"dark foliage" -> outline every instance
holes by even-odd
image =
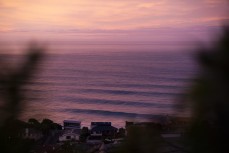
[[[22,122],[17,120],[17,118],[22,110],[24,105],[23,101],[26,97],[26,93],[22,92],[22,88],[26,85],[27,81],[31,79],[32,75],[35,71],[40,60],[42,56],[43,49],[32,46],[32,47],[28,49],[28,54],[26,55],[26,59],[22,65],[16,70],[12,70],[6,65],[0,63],[1,67],[6,69],[1,69],[0,76],[0,94],[1,100],[2,105],[0,109],[1,116],[0,117],[0,148],[2,153],[19,153],[23,152],[25,153],[29,151],[31,144],[32,146],[32,141],[27,140],[23,140],[20,135],[21,130],[25,128],[26,124]]]
[[[188,101],[191,102],[193,115],[192,120],[191,126],[188,132],[187,143],[193,153],[200,153],[204,152],[213,153],[223,153],[229,152],[228,146],[229,144],[228,137],[229,139],[229,73],[229,27],[224,27],[222,35],[212,48],[209,49],[205,48],[201,49],[198,53],[198,61],[200,65],[201,69],[201,75],[197,78],[190,95]]]

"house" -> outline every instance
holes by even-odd
[[[69,141],[71,140],[78,141],[80,136],[81,130],[81,122],[79,121],[69,120],[65,120],[63,121],[64,129],[60,135],[59,136],[59,141]]]
[[[102,134],[102,136],[114,137],[117,133],[117,131],[118,129],[112,126],[111,123],[112,122],[91,122],[91,134]]]
[[[80,135],[81,130],[79,129],[67,129],[63,130],[64,131],[60,134],[59,138],[59,141],[62,141],[60,142],[65,141],[79,141]]]
[[[64,129],[64,130],[69,129],[81,129],[81,122],[79,121],[69,120],[65,120],[63,121]]]

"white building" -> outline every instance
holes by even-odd
[[[80,134],[81,130],[81,122],[79,121],[68,120],[64,120],[63,123],[64,127],[64,131],[63,129],[62,134],[60,134],[59,139],[59,141],[79,141]]]
[[[65,129],[67,130],[63,130],[63,132],[59,137],[59,141],[62,141],[60,142],[65,141],[79,141],[80,133],[81,130],[79,129]]]

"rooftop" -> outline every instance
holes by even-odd
[[[81,123],[81,121],[69,120],[65,120],[62,122],[67,123]]]
[[[111,126],[111,122],[91,122],[91,125],[96,126]]]
[[[99,131],[112,130],[116,130],[118,129],[112,126],[96,126],[92,128],[91,131]]]

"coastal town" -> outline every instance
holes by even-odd
[[[10,127],[17,127],[16,134],[14,129],[14,136],[13,133],[8,135],[9,138],[13,140],[15,136],[23,140],[30,142],[29,152],[34,153],[51,153],[74,152],[99,153],[109,153],[118,152],[124,148],[130,141],[137,141],[133,143],[138,143],[138,139],[147,139],[148,136],[150,139],[145,141],[145,143],[149,143],[153,148],[158,147],[155,142],[160,142],[163,146],[162,152],[167,152],[176,150],[182,152],[183,147],[180,142],[182,138],[185,133],[185,129],[188,123],[186,118],[174,118],[167,116],[163,116],[160,121],[139,122],[135,122],[125,121],[125,127],[119,128],[112,126],[112,122],[91,122],[90,127],[81,127],[81,121],[71,120],[64,120],[62,125],[55,123],[49,119],[44,119],[40,122],[33,118],[29,119],[28,122],[23,122],[18,120],[10,125]],[[144,143],[144,140],[140,140],[139,142]],[[154,143],[152,146],[151,138]],[[8,129],[10,134],[10,129]]]

